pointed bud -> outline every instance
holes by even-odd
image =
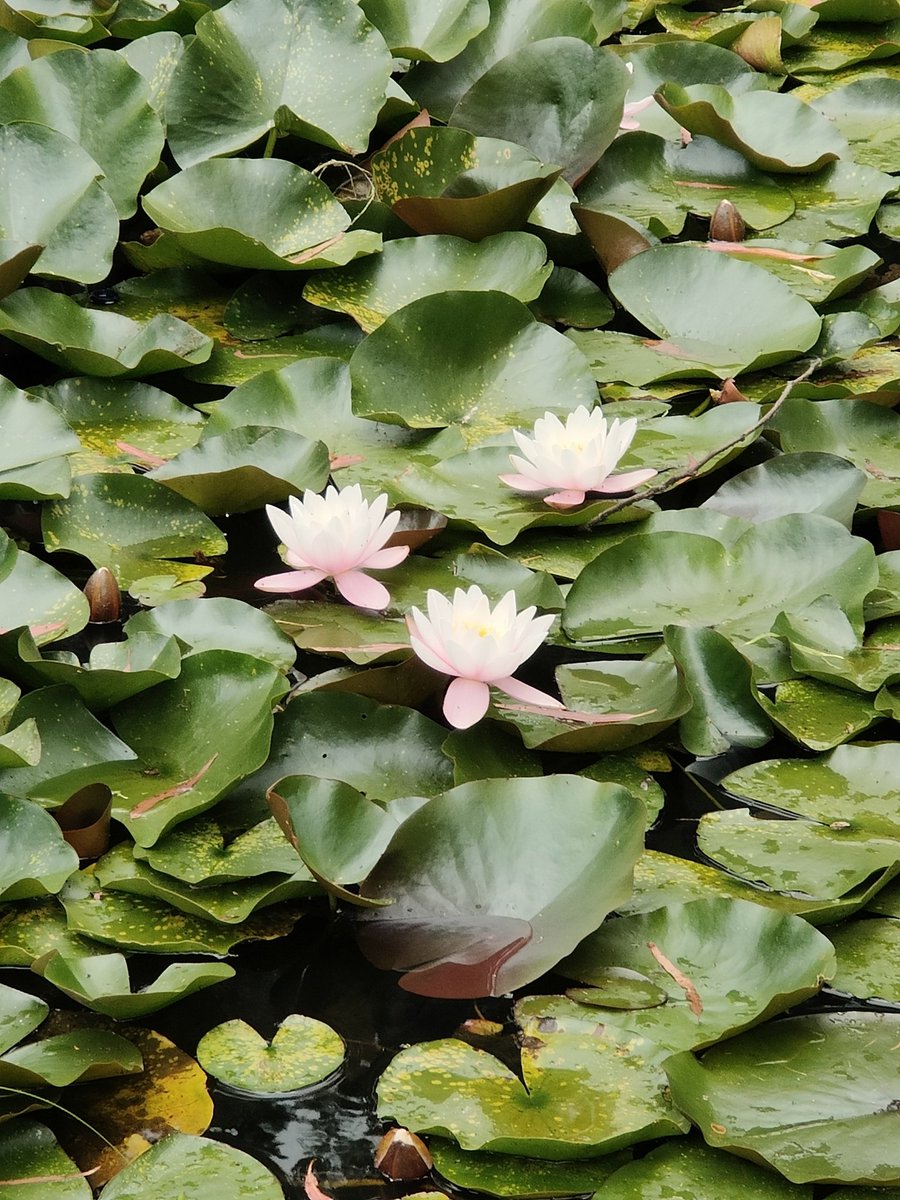
[[[406,1128],[398,1127],[388,1131],[378,1144],[374,1157],[374,1166],[391,1181],[406,1181],[419,1179],[427,1175],[432,1169],[433,1161],[429,1150],[420,1138]]]
[[[734,378],[730,377],[723,381],[722,387],[719,390],[711,389],[710,393],[715,403],[720,405],[729,403],[748,402],[748,397],[742,393],[736,384]]]
[[[746,225],[739,211],[731,201],[723,199],[717,205],[710,220],[709,233],[709,240],[734,243],[743,241],[746,233]]]
[[[84,592],[90,606],[90,622],[95,623],[107,623],[116,621],[120,618],[121,604],[121,597],[118,583],[113,573],[107,567],[100,567],[90,576],[85,585]]]

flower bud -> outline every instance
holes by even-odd
[[[406,1128],[396,1127],[387,1132],[377,1146],[374,1157],[374,1166],[391,1181],[406,1181],[419,1179],[427,1175],[432,1169],[433,1159],[427,1147],[421,1139]]]
[[[121,600],[119,585],[113,573],[107,567],[99,567],[88,579],[83,589],[90,606],[90,615],[89,620],[93,623],[110,623],[118,620],[120,616]]]
[[[710,240],[734,243],[744,241],[746,230],[745,223],[739,211],[731,201],[724,199],[717,204],[710,220],[709,233]]]

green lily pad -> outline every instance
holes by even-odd
[[[68,42],[78,45],[88,45],[109,35],[104,22],[110,15],[112,5],[103,0],[44,0],[3,0],[2,9],[5,27],[28,39],[45,39],[51,43],[58,42],[63,45]]]
[[[217,963],[174,963],[166,967],[157,978],[137,991],[131,989],[126,958],[120,954],[94,955],[82,958],[68,957],[57,952],[41,967],[44,977],[77,1002],[95,1011],[120,1020],[140,1019],[206,987],[234,976],[234,967]]]
[[[576,36],[537,40],[512,52],[486,71],[461,98],[450,119],[450,124],[476,135],[502,139],[525,147],[541,161],[563,166],[563,177],[570,183],[582,178],[613,142],[618,130],[630,77],[620,59],[609,49],[592,47]]]
[[[810,175],[784,177],[783,185],[789,192],[794,202],[794,213],[778,228],[779,237],[813,244],[821,241],[838,240],[865,235],[884,197],[894,189],[895,182],[891,176],[870,167],[845,158]]]
[[[89,618],[89,606],[82,592],[64,576],[41,560],[17,548],[16,544],[0,530],[0,629],[4,632],[27,625],[38,645],[64,638],[82,629]]]
[[[412,657],[406,623],[398,618],[388,618],[342,604],[316,601],[280,601],[268,606],[265,610],[282,630],[302,649],[331,656],[347,658],[350,662],[361,665],[382,661],[402,661]]]
[[[771,238],[755,238],[749,242],[737,243],[707,242],[705,248],[762,267],[786,283],[797,294],[811,303],[818,305],[852,290],[867,278],[878,263],[877,255],[866,247],[857,245],[837,247],[827,242],[810,245],[802,242],[779,240]]]
[[[580,1005],[592,1007],[630,1010],[656,1007],[667,1002],[668,993],[640,972],[624,967],[607,967],[592,972],[591,986],[566,989],[566,997]]]
[[[344,1057],[344,1042],[329,1025],[307,1016],[290,1014],[281,1023],[270,1043],[266,1041],[250,1026],[241,1020],[228,1021],[213,1028],[200,1039],[197,1049],[197,1060],[210,1075],[231,1087],[253,1093],[280,1094],[297,1091],[319,1083],[340,1068]]]
[[[161,575],[171,576],[174,583],[194,584],[210,572],[211,567],[173,559],[222,554],[226,548],[225,539],[216,526],[191,503],[163,485],[146,477],[105,473],[78,477],[68,498],[43,509],[43,531],[48,550],[75,550],[98,566],[108,566],[122,587],[130,587],[148,576]]]
[[[102,186],[112,198],[120,218],[130,217],[136,210],[136,196],[146,176],[158,163],[164,142],[163,123],[148,102],[148,90],[142,78],[115,51],[99,49],[86,54],[74,49],[39,58],[0,81],[0,123],[24,120],[54,129],[82,147],[98,164],[103,174]]]
[[[745,901],[716,898],[692,901],[609,922],[588,937],[558,968],[564,975],[590,985],[596,974],[616,965],[639,971],[668,993],[664,1006],[604,1013],[604,1020],[674,1051],[709,1045],[785,1010],[815,994],[836,969],[831,942],[800,917],[777,913]],[[564,1021],[571,1010],[572,1021],[596,1019],[595,1011],[559,998],[560,1020]],[[521,1002],[527,1007],[536,1002],[533,998]]]
[[[860,619],[863,598],[874,584],[875,566],[870,547],[828,518],[810,514],[792,514],[752,527],[728,548],[715,538],[699,534],[662,531],[635,535],[600,555],[582,571],[568,595],[562,628],[575,642],[661,634],[664,625],[714,626],[727,635],[747,639],[769,631],[780,612],[798,610],[825,593],[834,596],[854,621]]]
[[[640,1141],[685,1131],[683,1119],[666,1101],[661,1083],[657,1048],[643,1039],[606,1029],[598,1021],[589,1034],[543,1032],[535,1019],[535,1031],[522,1048],[521,1078],[491,1055],[451,1039],[422,1043],[399,1052],[382,1076],[378,1087],[378,1112],[418,1131],[455,1139],[463,1150],[483,1150],[501,1154],[518,1154],[557,1162],[589,1158],[608,1153]]]
[[[329,476],[328,452],[324,445],[289,431],[264,426],[248,425],[219,435],[204,436],[199,443],[149,473],[149,478],[163,483],[207,514],[214,515],[255,510],[267,503],[276,503],[307,490],[318,491],[324,488]]]
[[[132,1043],[115,1033],[83,1028],[80,1032],[60,1034],[24,1044],[6,1052],[0,1059],[0,1084],[6,1089],[64,1087],[74,1083],[113,1077],[124,1074],[139,1073],[142,1069],[142,1057]]]
[[[880,719],[882,715],[874,708],[871,697],[852,693],[814,679],[792,679],[779,684],[772,698],[758,692],[758,701],[773,723],[800,744],[816,751],[826,751],[848,741]]]
[[[595,283],[580,272],[566,267],[554,267],[538,298],[531,305],[532,311],[541,319],[576,328],[595,328],[608,323],[614,314],[613,306],[606,295]]]
[[[592,1160],[555,1163],[544,1160],[462,1150],[454,1143],[441,1138],[430,1138],[429,1145],[436,1172],[442,1177],[461,1188],[492,1196],[522,1198],[526,1200],[540,1200],[572,1194],[591,1193],[599,1189],[628,1156],[627,1151]]]
[[[71,474],[67,456],[79,448],[79,441],[69,426],[46,401],[24,393],[0,375],[0,418],[4,431],[4,439],[0,454],[0,499],[31,500],[62,497],[68,494]]]
[[[882,77],[860,79],[829,92],[812,102],[811,107],[833,121],[841,135],[847,140],[856,161],[889,173],[895,166],[900,148],[900,135],[894,127],[892,117],[900,98],[900,81]]]
[[[6,1200],[28,1200],[28,1192],[36,1196],[35,1187],[41,1187],[44,1200],[91,1200],[92,1192],[88,1181],[81,1176],[74,1162],[61,1148],[54,1135],[47,1127],[30,1119],[21,1118],[4,1124],[0,1130],[0,1182],[3,1186]],[[38,1179],[39,1183],[28,1183],[29,1179]]]
[[[4,985],[0,985],[0,1054],[4,1053],[35,1030],[43,1021],[49,1012],[49,1007],[44,1001],[25,993]]]
[[[230,1200],[283,1200],[283,1191],[274,1175],[259,1162],[242,1151],[217,1141],[175,1133],[170,1134],[126,1166],[103,1190],[103,1200],[171,1200],[176,1188],[191,1200],[217,1200],[226,1189]]]
[[[809,304],[772,276],[748,264],[709,253],[697,247],[657,246],[625,262],[610,275],[609,288],[625,309],[661,339],[689,354],[704,354],[707,347],[744,370],[773,365],[810,348],[820,333],[821,320]]]
[[[590,407],[597,392],[584,358],[565,337],[536,321],[523,303],[501,292],[449,292],[416,300],[388,318],[358,346],[350,362],[354,411],[359,415],[420,428],[439,428],[455,423],[474,439],[532,421],[545,413],[549,394],[555,407],[566,413],[585,403]]]
[[[793,1184],[753,1163],[695,1142],[679,1139],[659,1146],[637,1161],[623,1165],[599,1190],[603,1200],[663,1200],[669,1194],[690,1196],[692,1200],[718,1200],[725,1193],[734,1200],[812,1200],[812,1189]]]
[[[48,277],[93,283],[107,275],[119,230],[115,206],[100,182],[102,169],[87,152],[63,134],[31,121],[14,121],[0,126],[0,148],[8,177],[16,183],[5,193],[0,213],[3,235],[0,245],[2,294],[12,292],[31,269]]]
[[[135,860],[145,861],[157,872],[191,884],[213,887],[268,874],[294,875],[300,868],[302,861],[273,818],[262,821],[227,841],[221,825],[212,817],[200,817],[181,825],[161,839],[151,848],[133,847]]]
[[[681,125],[694,134],[707,136],[740,152],[758,169],[780,173],[811,173],[841,157],[846,145],[843,138],[828,119],[790,95],[765,90],[749,91],[736,95],[719,85],[698,84],[687,88],[672,82],[661,85],[655,94],[656,101]]]
[[[359,232],[346,234],[351,219],[320,178],[285,160],[271,159],[214,159],[191,166],[168,179],[142,198],[143,208],[160,228],[175,235],[179,245],[200,258],[228,265],[263,270],[287,270],[315,265],[318,254],[342,242],[359,240]],[[371,243],[369,250],[380,247],[378,236],[364,231]]]
[[[868,746],[840,746],[829,754],[811,759],[773,759],[741,768],[727,776],[721,783],[735,797],[775,811],[784,811],[829,825],[867,832],[884,837],[896,837],[900,826],[897,810],[897,786],[894,771],[900,749],[896,743],[886,742]]]
[[[604,754],[580,773],[599,782],[617,783],[641,800],[647,810],[648,826],[656,819],[663,807],[665,796],[662,788],[651,771],[667,772],[671,770],[671,764],[664,754],[639,749],[629,753]]]
[[[78,869],[78,855],[64,840],[60,828],[50,815],[33,802],[6,795],[0,795],[0,841],[6,848],[0,859],[0,898],[6,901],[29,899],[57,893],[71,874]]]
[[[343,269],[338,269],[313,277],[304,289],[304,298],[312,304],[351,315],[367,333],[378,327],[388,316],[416,299],[450,290],[502,291],[525,303],[536,298],[551,270],[543,243],[529,233],[501,233],[475,243],[447,235],[401,238],[387,243],[382,253]]]
[[[801,451],[787,453],[738,473],[724,483],[701,507],[759,523],[792,513],[818,513],[838,521],[849,529],[856,507],[866,481],[864,473],[833,453]]]
[[[172,457],[180,451],[196,443],[203,429],[203,416],[164,391],[145,383],[75,377],[62,380],[52,386],[35,389],[35,393],[51,403],[78,437],[80,448],[70,459],[75,474],[90,473],[98,468],[124,469],[127,463],[137,462],[144,465]]]
[[[874,834],[864,828],[842,828],[843,822],[824,824],[802,820],[786,821],[753,817],[747,810],[740,809],[704,814],[697,831],[698,847],[711,859],[739,877],[785,892],[800,893],[821,899],[837,899],[866,881],[870,876],[900,862],[900,851],[895,838]]]
[[[148,93],[148,101],[157,112],[163,113],[165,97],[173,72],[185,48],[181,35],[172,31],[159,30],[147,33],[120,47],[117,52],[146,82]],[[118,12],[123,6],[120,1]]]
[[[389,907],[365,913],[356,922],[363,951],[379,966],[402,970],[401,986],[419,994],[463,997],[502,994],[538,977],[557,962],[599,918],[625,900],[644,831],[645,810],[641,802],[616,785],[600,784],[576,776],[558,775],[548,778],[525,778],[464,784],[427,802],[401,824],[379,862],[362,885],[361,894],[370,899],[395,901]]]
[[[814,401],[791,397],[773,421],[772,426],[778,433],[784,449],[794,451],[816,451],[837,455],[848,460],[865,473],[866,480],[860,502],[872,507],[900,507],[900,459],[895,446],[900,417],[892,410],[863,401],[839,400]]]
[[[380,34],[369,23],[352,0],[280,0],[276,9],[266,0],[235,0],[201,17],[196,26],[196,39],[187,47],[173,73],[166,104],[169,139],[174,157],[182,168],[243,149],[269,132],[291,133],[350,154],[363,152],[383,101],[391,66],[390,54]]]
[[[519,48],[532,42],[551,37],[578,37],[592,44],[598,40],[597,7],[583,0],[490,0],[490,20],[486,28],[449,62],[438,66],[421,64],[404,79],[404,86],[419,103],[443,121],[448,119],[455,104],[468,88],[494,64]]]
[[[235,651],[258,658],[285,673],[293,666],[296,656],[295,647],[266,614],[241,601],[225,597],[209,597],[201,601],[183,600],[175,605],[165,605],[155,609],[137,613],[126,622],[124,631],[130,639],[139,634],[154,634],[165,637],[176,637],[189,653],[218,649]]]
[[[504,140],[478,137],[458,128],[413,128],[371,158],[372,175],[378,196],[403,221],[420,234],[454,234],[474,241],[507,230],[519,229],[559,176],[562,168],[544,164],[522,147]]]
[[[82,665],[74,654],[59,651],[53,657],[43,657],[30,631],[26,629],[0,635],[0,664],[9,676],[31,687],[66,685],[75,689],[92,711],[100,711],[165,680],[177,677],[181,668],[181,657],[178,645],[173,638],[151,634],[137,635],[123,642],[100,643],[94,647],[87,663]]]
[[[442,63],[453,59],[464,50],[467,44],[485,29],[491,16],[489,0],[399,0],[362,0],[360,6],[368,19],[379,29],[393,54],[404,58]]]
[[[239,925],[218,924],[181,912],[163,902],[127,894],[99,890],[91,872],[81,872],[69,880],[60,897],[65,909],[70,930],[98,942],[110,945],[118,952],[130,950],[143,953],[227,955],[235,945],[245,941],[281,937],[290,932],[299,915],[297,909],[283,908],[255,914]]]
[[[700,1063],[689,1052],[671,1057],[665,1065],[674,1100],[694,1120],[708,1144],[751,1155],[776,1169],[793,1182],[823,1181],[898,1185],[900,1166],[892,1136],[897,1120],[892,1104],[896,1087],[895,1059],[900,1016],[855,1012],[790,1018],[749,1032],[707,1052]],[[794,1069],[787,1074],[782,1067],[788,1060]]]
[[[652,133],[634,132],[618,138],[579,187],[577,217],[590,238],[590,215],[598,213],[638,222],[658,238],[681,232],[688,214],[710,217],[721,199],[730,199],[753,229],[765,230],[782,223],[794,212],[794,200],[774,179],[753,167],[739,153],[705,138],[697,138],[684,148]]]
[[[895,20],[877,29],[840,26],[831,29],[823,23],[809,32],[799,44],[784,54],[784,69],[797,78],[817,80],[825,73],[835,73],[856,65],[896,57],[900,51],[900,22]]]
[[[266,761],[273,727],[272,707],[288,687],[281,674],[269,664],[248,655],[226,650],[207,650],[186,657],[178,678],[115,706],[109,714],[114,728],[137,752],[145,769],[119,785],[112,812],[141,846],[150,847],[171,827],[210,808],[224,793]]]
[[[837,956],[838,969],[831,985],[835,991],[847,993],[861,1000],[879,1000],[900,1005],[900,973],[897,966],[900,948],[900,920],[888,918],[882,919],[868,917],[841,925],[830,934]]]
[[[169,315],[159,315],[146,322],[134,321],[117,313],[85,308],[67,296],[41,288],[23,288],[0,303],[0,333],[58,366],[102,377],[142,376],[208,360],[212,347],[212,340],[187,323]]]

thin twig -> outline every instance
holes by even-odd
[[[629,507],[638,501],[651,498],[667,492],[692,479],[711,461],[738,446],[750,435],[763,429],[787,400],[796,386],[810,377],[821,365],[822,359],[814,358],[800,375],[788,381],[775,401],[761,418],[736,437],[711,451],[689,467],[641,492],[624,498],[606,509],[589,523],[590,528],[596,527],[612,515]]]
[[[690,979],[664,954],[654,942],[650,941],[646,943],[650,952],[662,968],[683,990],[692,1014],[699,1019],[703,1011],[703,1004],[696,987]]]

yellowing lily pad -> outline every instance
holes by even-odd
[[[243,1021],[233,1020],[217,1026],[201,1037],[196,1055],[203,1068],[221,1082],[241,1090],[255,1093],[280,1094],[311,1087],[330,1076],[341,1066],[344,1056],[344,1042],[331,1027],[310,1017],[291,1013],[281,1023],[270,1043]]]

